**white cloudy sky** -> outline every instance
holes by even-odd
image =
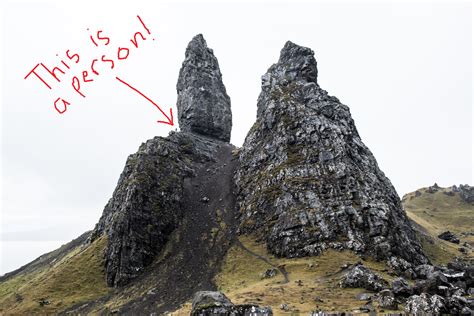
[[[226,87],[232,101],[233,117],[232,143],[240,147],[256,115],[256,100],[260,90],[260,76],[278,59],[279,51],[287,40],[313,48],[318,62],[320,85],[349,106],[363,140],[374,153],[382,169],[392,181],[400,195],[437,182],[443,186],[472,182],[472,8],[469,2],[374,3],[346,2],[257,2],[225,3],[221,1],[203,3],[119,1],[21,1],[2,1],[1,12],[2,95],[1,102],[2,176],[0,255],[0,275],[23,264],[92,228],[112,193],[128,155],[136,151],[142,142],[157,135],[165,136],[171,130],[170,126],[155,123],[162,118],[153,106],[114,79],[116,75],[132,83],[165,108],[173,107],[175,113],[176,91],[175,86],[187,43],[196,33],[202,33],[218,58]],[[141,30],[136,14],[141,16],[156,40],[145,42],[111,72],[104,71],[95,81],[82,86],[88,97],[80,99],[71,88],[71,78],[82,71],[92,59],[104,53],[113,55],[116,47],[129,45],[129,39],[136,30]],[[54,88],[48,91],[36,78],[22,79],[40,61],[50,67],[59,65],[67,49],[80,54],[82,61],[65,74],[61,83],[49,82]],[[96,49],[88,39],[90,31],[101,29],[112,39],[109,50]],[[60,96],[72,103],[65,114],[59,115],[53,108],[53,101]]]

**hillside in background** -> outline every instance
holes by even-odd
[[[439,187],[435,184],[434,186],[426,187],[405,195],[402,200],[405,210],[412,221],[417,224],[414,226],[421,241],[426,254],[432,261],[438,264],[446,264],[456,256],[472,258],[472,250],[474,246],[474,195],[470,186],[454,186],[446,188]],[[454,243],[438,238],[438,236],[447,231],[452,232],[459,239],[459,243]]]

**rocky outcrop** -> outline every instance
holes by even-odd
[[[192,310],[193,312],[200,308],[213,306],[214,307],[228,307],[233,306],[232,302],[227,297],[224,293],[216,291],[200,291],[195,293],[192,302]]]
[[[408,297],[408,296],[412,295],[413,291],[409,284],[404,278],[400,277],[398,277],[392,281],[392,291],[395,295],[400,296],[404,296]]]
[[[218,147],[219,143],[188,133],[171,133],[168,138],[156,137],[141,145],[137,153],[129,156],[112,197],[105,207],[102,215],[91,236],[92,240],[103,234],[108,235],[108,245],[106,250],[105,261],[107,280],[108,286],[122,286],[140,274],[150,264],[166,243],[170,234],[177,227],[182,216],[183,185],[185,177],[193,177],[196,164],[211,160]]]
[[[472,262],[460,261],[454,261],[445,266],[433,266],[424,264],[414,268],[415,284],[411,285],[402,278],[398,278],[393,281],[391,291],[398,302],[405,302],[405,311],[410,314],[419,315],[429,314],[436,315],[444,313],[470,315],[474,306],[474,300],[465,295],[474,284],[474,266]],[[387,302],[393,301],[389,298]],[[381,293],[377,295],[380,297]]]
[[[103,214],[91,235],[90,242],[104,234],[109,238],[105,256],[105,266],[108,285],[114,287],[125,285],[142,273],[153,261],[167,243],[171,234],[181,223],[183,212],[187,207],[194,206],[185,195],[185,179],[193,178],[204,163],[215,161],[220,148],[228,147],[230,155],[230,145],[226,144],[230,139],[231,125],[230,100],[226,93],[217,61],[201,34],[196,36],[189,43],[177,85],[179,121],[182,132],[173,132],[166,138],[156,137],[142,144],[137,153],[129,156],[112,197],[105,207]],[[199,196],[199,199],[207,199],[206,204],[211,204],[208,197]],[[188,195],[195,193],[187,191]]]
[[[348,107],[319,87],[317,64],[311,49],[287,42],[281,52],[279,62],[270,67],[262,79],[262,91],[258,100],[257,120],[247,136],[240,154],[240,167],[236,176],[238,201],[242,222],[239,233],[256,233],[259,238],[265,240],[270,251],[277,256],[294,257],[317,255],[327,248],[346,249],[368,254],[380,260],[399,257],[411,263],[419,264],[428,262],[401,205],[400,199],[390,182],[379,168],[373,155],[360,139]]]
[[[406,302],[405,311],[406,312],[412,315],[439,315],[446,312],[445,301],[443,298],[437,295],[431,295],[424,293],[424,294],[411,296]]]
[[[212,51],[207,45],[202,35],[196,35],[189,44],[186,50],[186,56],[180,71],[177,87],[178,96],[177,105],[180,130],[201,134],[229,142],[230,138],[232,123],[232,118],[230,100],[222,81],[222,77],[217,60]]]
[[[357,265],[352,267],[340,282],[341,287],[358,288],[363,288],[372,291],[377,292],[382,290],[388,287],[388,283],[382,278],[367,268],[362,265]]]
[[[464,185],[460,185],[459,188],[459,192],[461,197],[465,202],[469,203],[474,204],[474,187],[473,187],[466,184]]]
[[[446,231],[438,235],[438,238],[448,241],[452,243],[459,244],[460,242],[459,238],[453,233],[449,231]]]
[[[398,308],[398,303],[393,292],[387,289],[380,291],[377,295],[377,301],[380,309],[397,310]]]
[[[223,293],[215,291],[200,291],[195,294],[192,303],[192,307],[191,316],[206,316],[211,315],[234,316],[269,316],[273,315],[271,307],[260,307],[256,305],[249,304],[243,305],[234,305]]]

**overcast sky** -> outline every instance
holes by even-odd
[[[175,86],[187,43],[195,34],[202,33],[218,59],[226,88],[232,102],[233,120],[232,143],[240,147],[256,116],[256,102],[260,89],[260,78],[271,64],[277,61],[280,50],[287,40],[312,48],[318,63],[320,86],[349,106],[362,139],[375,155],[380,167],[391,180],[400,195],[437,182],[443,186],[472,182],[472,9],[470,3],[341,3],[331,2],[310,4],[293,1],[275,3],[251,1],[234,4],[220,2],[193,4],[151,1],[152,5],[136,1],[55,1],[36,2],[2,1],[2,64],[1,133],[2,183],[0,253],[0,275],[16,268],[93,228],[113,191],[128,155],[135,152],[141,143],[157,135],[166,136],[172,128],[155,122],[164,118],[150,103],[116,80],[115,75],[134,85],[166,110],[172,107],[177,118]],[[72,77],[80,75],[98,55],[115,56],[118,46],[131,48],[128,59],[116,63],[114,70],[107,70],[102,64],[99,77],[80,86],[87,98],[82,98],[71,86]],[[67,61],[70,67],[59,83],[42,72],[52,89],[48,88],[35,77],[23,79],[36,64],[42,63],[51,68],[62,65],[61,60]],[[138,14],[152,34],[136,50],[129,41],[136,31],[143,31]],[[95,47],[88,37],[100,29],[111,41],[107,47]],[[63,115],[55,112],[53,103],[59,96],[71,103]],[[81,56],[77,66],[65,56],[68,50]]]

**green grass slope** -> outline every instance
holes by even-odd
[[[434,263],[441,264],[447,263],[457,256],[460,257],[473,258],[474,236],[474,205],[464,201],[457,192],[452,192],[451,188],[440,188],[432,194],[428,188],[423,188],[405,195],[402,200],[403,205],[409,217],[415,224],[414,226],[423,245],[424,250],[428,256]],[[437,237],[439,234],[448,230],[456,234],[460,241],[459,245],[442,240]],[[465,255],[458,250],[462,247],[466,249]],[[467,246],[462,245],[467,242]]]
[[[100,238],[90,245],[86,246],[78,245],[62,256],[50,262],[25,269],[0,281],[0,315],[6,315],[55,314],[70,306],[100,297],[108,293],[103,265],[103,253],[106,243],[106,238]]]

